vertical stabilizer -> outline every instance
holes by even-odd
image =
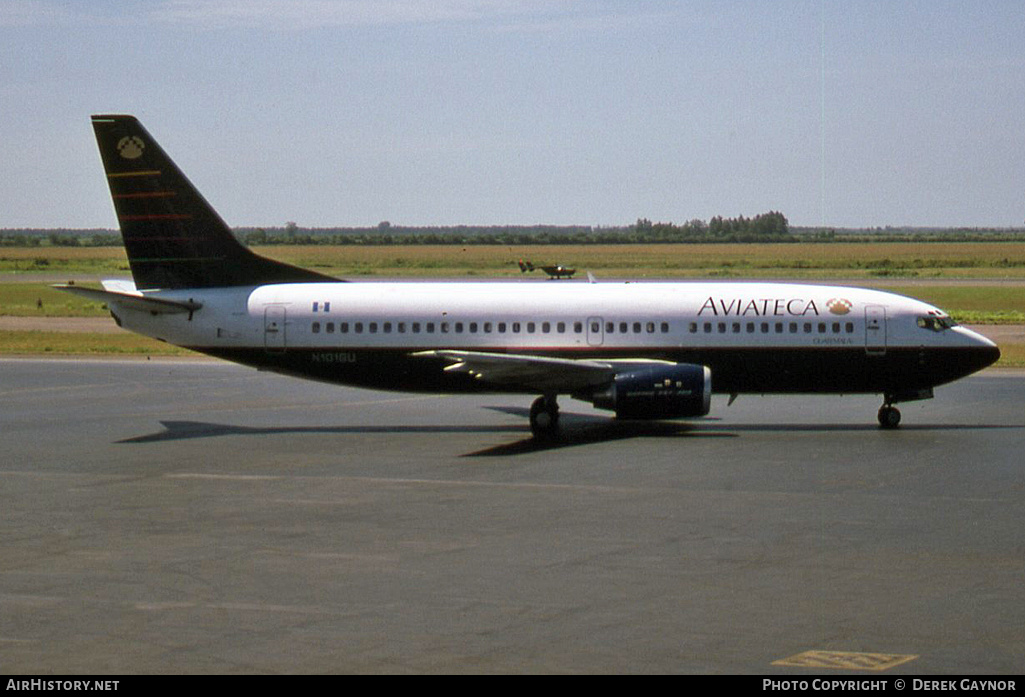
[[[135,283],[139,290],[219,287],[301,282],[329,282],[337,279],[256,255],[238,241],[225,223],[134,116],[124,115],[96,115],[92,121]]]

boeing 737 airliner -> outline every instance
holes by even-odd
[[[934,388],[982,369],[998,360],[1000,350],[989,340],[953,322],[945,312],[918,300],[876,290],[792,283],[506,283],[350,283],[256,255],[236,240],[229,228],[133,116],[101,114],[92,119],[134,281],[103,281],[104,290],[68,285],[61,289],[105,302],[118,325],[150,337],[246,365],[300,377],[377,389],[450,393],[492,391],[538,395],[530,411],[530,427],[537,438],[558,433],[558,395],[568,395],[612,411],[621,419],[666,419],[707,415],[712,391],[733,396],[742,393],[881,393],[879,421],[884,428],[896,427],[901,419],[895,403],[932,397]]]

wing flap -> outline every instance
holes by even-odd
[[[558,393],[572,393],[600,387],[612,381],[618,373],[641,364],[665,363],[665,361],[638,359],[613,359],[609,360],[575,359],[517,354],[495,353],[445,349],[423,351],[412,354],[419,357],[439,358],[450,362],[445,371],[467,373],[484,382],[498,386],[519,388],[543,394]]]
[[[413,356],[440,358],[451,363],[444,369],[449,372],[464,372],[472,375],[478,380],[499,386],[513,386],[540,393],[565,393],[595,387],[610,381],[616,375],[614,370],[607,362],[523,355],[454,350],[432,350],[417,352]]]

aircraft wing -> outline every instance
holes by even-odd
[[[451,362],[444,370],[452,372],[465,372],[484,382],[500,386],[511,386],[543,394],[563,394],[601,387],[611,382],[616,374],[641,365],[666,364],[666,361],[638,359],[616,359],[604,360],[559,358],[517,354],[494,353],[456,350],[430,350],[415,353],[414,356],[440,358]]]

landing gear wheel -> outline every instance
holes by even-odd
[[[558,405],[555,397],[542,397],[536,399],[533,403],[530,410],[530,427],[534,437],[538,439],[548,439],[553,438],[558,434],[559,412]]]
[[[887,429],[894,429],[899,426],[901,419],[901,414],[899,410],[891,405],[884,405],[879,409],[878,416],[878,420],[882,428]]]

